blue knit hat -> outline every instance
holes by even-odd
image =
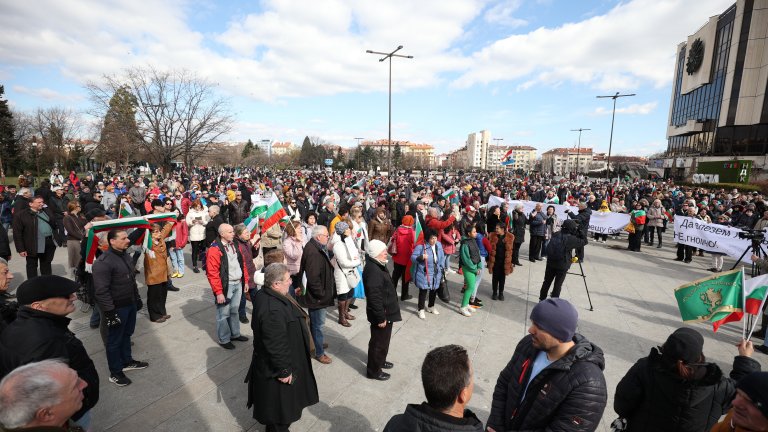
[[[349,230],[349,225],[345,222],[340,221],[336,223],[335,228],[335,232],[340,235],[342,235],[348,228]]]
[[[533,308],[530,318],[536,325],[540,329],[545,331],[557,339],[562,342],[567,342],[572,340],[575,333],[578,321],[578,312],[568,301],[558,298],[550,298],[542,301]]]

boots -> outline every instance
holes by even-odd
[[[346,319],[349,320],[354,320],[357,318],[356,317],[352,315],[349,311],[351,304],[351,300],[346,300],[344,303],[344,314]]]
[[[338,304],[338,312],[339,318],[338,323],[343,326],[345,327],[349,327],[352,325],[347,321],[345,313],[346,305],[346,301],[339,301]]]

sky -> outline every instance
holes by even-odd
[[[666,131],[676,48],[709,20],[733,4],[734,0],[386,0],[265,0],[261,1],[215,0],[31,0],[0,2],[0,79],[13,110],[26,111],[62,105],[85,113],[91,107],[83,84],[131,67],[153,66],[162,69],[188,69],[212,84],[221,96],[228,98],[235,122],[229,141],[272,139],[300,145],[305,135],[348,147],[355,146],[357,137],[372,140],[388,137],[388,64],[365,50],[388,52],[403,44],[401,53],[414,59],[395,58],[392,63],[392,139],[432,144],[438,154],[462,147],[469,133],[487,130],[504,145],[530,145],[542,152],[552,148],[576,146],[579,133],[570,130],[584,128],[580,146],[608,152],[613,101],[595,96],[636,93],[617,102],[612,154],[646,156],[666,149]]]

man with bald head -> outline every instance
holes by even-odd
[[[226,349],[235,349],[234,341],[246,342],[248,338],[240,334],[240,325],[238,309],[243,291],[248,282],[248,272],[244,270],[244,261],[239,249],[234,242],[234,230],[231,224],[222,223],[218,228],[218,237],[211,243],[206,252],[206,274],[214,294],[217,313],[217,321],[216,321],[218,341],[221,346]]]

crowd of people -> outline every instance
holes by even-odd
[[[44,417],[36,409],[17,416],[0,414],[0,424],[7,428],[70,424],[88,430],[92,423],[90,412],[98,401],[99,377],[81,343],[67,328],[77,298],[92,306],[91,327],[101,330],[112,384],[123,387],[132,383],[126,372],[150,367],[132,356],[131,339],[139,312],[146,304],[149,320],[160,324],[172,318],[166,311],[167,292],[177,290],[172,280],[185,277],[187,270],[205,275],[214,298],[217,343],[229,351],[250,339],[241,333],[241,324],[252,325],[254,357],[246,379],[254,418],[272,430],[287,430],[319,396],[311,362],[333,363],[324,336],[327,313],[335,307],[335,322],[344,327],[355,326],[356,300],[364,298],[370,336],[366,374],[369,379],[388,380],[395,364],[387,358],[394,323],[402,320],[401,302],[415,301],[418,319],[437,319],[441,307],[469,318],[485,304],[480,295],[503,302],[507,279],[518,266],[527,233],[529,266],[547,260],[539,300],[531,315],[530,335],[520,341],[496,385],[487,430],[595,430],[607,403],[603,350],[575,332],[579,316],[571,304],[558,297],[571,264],[585,259],[584,247],[591,241],[606,243],[609,235],[588,233],[591,211],[628,212],[632,225],[627,250],[639,252],[642,244],[660,246],[674,216],[686,216],[748,229],[768,228],[768,210],[762,194],[679,186],[669,182],[638,180],[616,183],[579,178],[559,179],[548,176],[502,176],[484,173],[379,176],[359,173],[195,168],[166,175],[62,175],[56,170],[39,184],[5,185],[0,194],[0,378],[0,412],[18,404],[20,380],[37,370],[44,384],[61,391],[74,369],[79,378],[68,387],[78,392],[67,416]],[[730,380],[704,360],[699,334],[684,328],[630,371],[618,386],[614,407],[627,430],[710,430],[732,405],[731,423],[746,429],[748,410],[737,408],[737,400],[752,400],[765,422],[767,396],[750,384],[765,379],[751,355],[755,349],[768,354],[768,348],[743,341]],[[385,430],[414,430],[419,424],[442,424],[437,430],[483,430],[483,425],[466,407],[472,394],[472,368],[465,349],[448,345],[429,352],[421,372],[427,403],[408,406],[405,413],[392,419]],[[96,257],[90,270],[86,266],[88,230],[122,218],[146,216],[150,230],[115,227],[96,233]],[[6,262],[12,258],[9,230],[18,256],[25,259],[26,279],[12,296],[7,290],[12,276]],[[637,390],[650,378],[679,391],[704,391],[711,403],[698,405],[681,396],[660,397],[663,385]],[[251,209],[269,196],[283,204],[281,220],[265,217],[253,228]],[[712,254],[712,271],[722,270],[723,255],[678,244],[676,260],[688,263],[705,252]],[[68,274],[52,275],[52,262],[59,248],[66,249]],[[564,221],[557,217],[554,204],[572,205]],[[463,286],[450,286],[447,274],[461,273]],[[513,200],[535,202],[534,210],[526,213],[522,204],[508,207]],[[139,292],[141,267],[148,292],[143,300]],[[487,271],[491,288],[483,294],[479,287]],[[151,251],[139,246],[145,235],[151,236]],[[66,400],[50,393],[38,403]],[[488,205],[492,195],[505,200],[501,206]],[[765,316],[755,336],[765,338]]]

